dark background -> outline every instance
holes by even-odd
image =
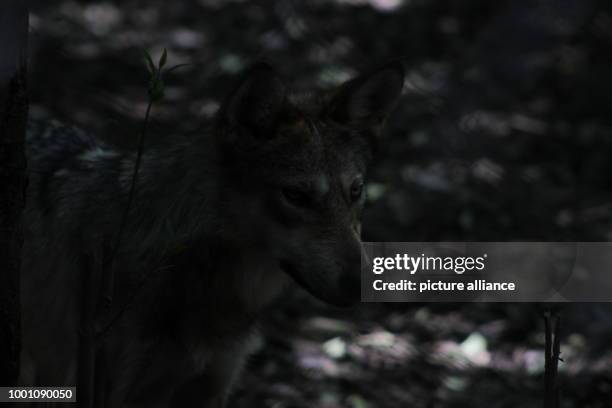
[[[31,116],[54,117],[78,125],[111,142],[134,149],[147,103],[147,73],[141,53],[146,48],[156,59],[167,46],[170,65],[190,63],[166,76],[166,98],[154,108],[151,143],[185,131],[197,137],[240,71],[259,58],[272,63],[295,89],[331,88],[358,72],[398,58],[405,62],[407,77],[404,96],[389,120],[385,144],[370,175],[364,241],[429,241],[452,240],[495,241],[606,241],[612,238],[612,117],[612,5],[606,0],[508,1],[474,0],[199,1],[118,0],[114,1],[38,1],[31,16]],[[543,384],[543,305],[457,304],[367,305],[348,311],[334,310],[297,291],[279,304],[264,323],[261,344],[238,385],[231,407],[541,407]],[[581,305],[563,309],[562,407],[607,407],[612,397],[612,316],[608,307]]]

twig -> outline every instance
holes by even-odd
[[[552,314],[549,310],[544,316],[545,324],[545,373],[544,408],[560,408],[560,389],[558,383],[558,364],[560,360],[560,331],[561,321],[560,317],[556,312]]]

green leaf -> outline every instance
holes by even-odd
[[[367,408],[370,406],[366,400],[362,397],[359,395],[354,394],[349,396],[348,401],[351,408]]]
[[[151,57],[149,53],[145,50],[143,52],[147,65],[147,67],[150,73],[153,74],[156,70],[155,66]]]
[[[164,67],[167,61],[167,51],[165,47],[164,50],[160,58],[158,67],[159,67],[160,70]]]
[[[149,86],[148,92],[149,94],[149,98],[154,102],[161,100],[165,94],[165,86],[159,75],[154,75],[151,79]]]

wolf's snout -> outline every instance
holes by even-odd
[[[319,241],[314,241],[307,252],[302,252],[301,256],[284,257],[280,259],[279,265],[282,270],[292,277],[295,282],[320,300],[335,306],[349,306],[358,302],[361,295],[361,284],[360,280],[361,272],[362,245],[356,234],[352,231],[331,242]]]

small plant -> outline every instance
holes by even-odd
[[[151,76],[149,82],[148,90],[150,105],[154,102],[161,100],[164,96],[164,84],[162,76],[164,67],[167,61],[167,51],[165,47],[163,52],[159,59],[157,67],[153,62],[152,58],[148,52],[144,50],[144,53],[148,69]],[[145,123],[149,118],[145,116]]]
[[[146,50],[143,52],[147,69],[150,75],[148,85],[148,102],[139,137],[135,163],[132,175],[128,199],[114,243],[110,250],[110,255],[103,262],[103,268],[104,272],[102,292],[102,305],[108,310],[112,304],[114,293],[114,262],[122,241],[122,237],[128,220],[134,197],[144,149],[144,145],[153,105],[163,99],[165,94],[165,84],[163,79],[164,75],[178,68],[194,64],[180,64],[164,69],[166,65],[168,56],[166,48],[155,65],[151,56]],[[119,320],[131,302],[135,299],[137,294],[149,275],[147,274],[142,279],[135,291],[128,296],[126,303],[119,308],[117,313],[104,323],[98,322],[97,336],[101,336],[110,329],[113,324]]]
[[[108,307],[112,302],[113,298],[114,280],[114,262],[118,251],[120,247],[122,238],[133,202],[135,192],[144,149],[144,145],[153,105],[163,99],[165,92],[165,85],[163,79],[163,74],[180,66],[177,65],[165,71],[163,69],[166,64],[168,55],[165,47],[158,61],[157,65],[155,65],[151,56],[145,49],[144,53],[145,61],[150,75],[148,86],[148,102],[141,130],[139,137],[135,164],[133,170],[127,204],[122,216],[121,222],[108,259],[105,263],[105,281],[103,297],[104,304]]]

